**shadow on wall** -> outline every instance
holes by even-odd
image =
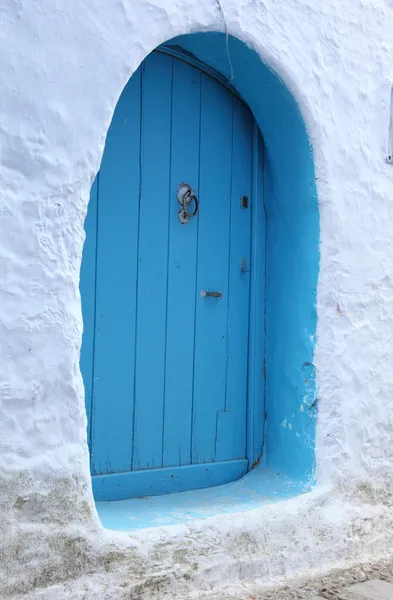
[[[261,446],[264,426],[263,463],[275,470],[303,480],[313,477],[315,462],[316,386],[313,359],[317,325],[316,299],[319,264],[319,213],[315,182],[313,156],[304,121],[295,100],[281,81],[260,59],[256,53],[239,40],[229,35],[228,43],[223,33],[200,33],[176,37],[168,42],[165,46],[178,46],[227,78],[251,109],[264,138],[265,154],[264,196],[267,220],[266,245],[266,360],[265,371],[266,382],[265,399],[266,421],[255,419],[254,446]]]

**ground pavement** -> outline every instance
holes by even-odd
[[[244,584],[235,591],[233,587],[218,592],[214,590],[194,596],[199,600],[393,600],[393,556],[389,555],[375,562],[357,564],[332,570],[325,574],[306,579],[293,578],[286,581],[285,585],[275,585],[267,586],[256,582],[252,585]]]
[[[393,585],[383,580],[372,580],[360,583],[351,586],[344,589],[336,595],[337,599],[342,600],[393,600]],[[314,600],[324,600],[323,596],[314,596]]]
[[[393,559],[390,557],[375,563],[356,565],[348,569],[336,569],[322,578],[299,582],[293,582],[279,589],[264,590],[258,593],[251,593],[250,600],[393,600]]]

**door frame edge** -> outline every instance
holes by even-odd
[[[251,213],[251,255],[249,329],[248,362],[247,424],[247,455],[250,470],[258,464],[263,456],[265,417],[265,385],[266,373],[265,369],[266,343],[266,294],[265,290],[266,280],[266,215],[264,197],[264,146],[262,136],[254,117],[253,135],[252,184]]]

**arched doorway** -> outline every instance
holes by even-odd
[[[264,256],[253,262],[253,246],[265,243],[264,218],[255,218],[257,206],[263,206],[263,141],[249,108],[225,79],[191,57],[167,46],[152,53],[135,73],[121,95],[107,137],[102,164],[91,192],[81,278],[81,289],[85,327],[81,363],[85,384],[93,490],[97,499],[115,500],[217,485],[241,478],[260,455],[261,446],[250,441],[255,416],[263,414],[264,396],[258,397],[259,409],[250,400],[249,372],[263,380],[262,368],[249,369],[257,355],[259,362],[264,343],[261,319],[253,323],[253,301],[264,302],[260,296],[264,288]],[[196,194],[188,210],[196,216],[179,218],[178,187],[186,182]],[[260,351],[249,356],[250,327]]]

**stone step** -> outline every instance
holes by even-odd
[[[393,600],[393,585],[381,580],[371,580],[353,585],[342,592],[338,596],[339,600]]]

